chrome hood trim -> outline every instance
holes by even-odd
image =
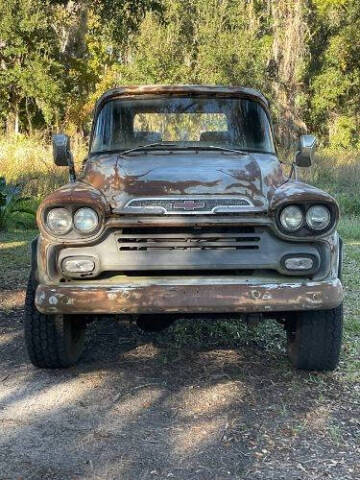
[[[211,215],[229,213],[247,213],[262,212],[266,210],[262,207],[255,207],[249,199],[244,197],[233,197],[206,195],[198,195],[196,196],[179,196],[157,197],[144,197],[131,199],[123,208],[118,209],[114,209],[114,213],[127,214],[136,214],[177,215]]]

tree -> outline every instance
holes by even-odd
[[[21,113],[25,113],[30,130],[34,117],[40,114],[46,125],[54,122],[56,110],[60,103],[62,87],[62,74],[63,68],[58,61],[57,39],[51,25],[47,13],[48,5],[45,1],[33,0],[9,0],[0,3],[0,16],[2,20],[0,24],[0,89],[2,120],[6,122],[7,132],[18,132],[20,127]]]
[[[360,4],[349,0],[316,0],[315,4],[317,8],[317,21],[319,26],[319,31],[310,47],[312,54],[313,61],[310,69],[311,75],[309,79],[309,102],[308,121],[314,130],[319,132],[324,142],[337,148],[358,148],[360,139],[359,135],[360,113],[360,60],[359,56],[360,38]],[[317,45],[321,42],[321,50]]]
[[[319,135],[322,143],[343,148],[355,148],[359,145],[360,103],[360,62],[358,52],[360,44],[360,4],[352,0],[44,0],[7,0],[0,4],[0,120],[9,131],[58,128],[64,128],[70,132],[81,131],[88,118],[94,101],[106,88],[130,83],[207,83],[250,86],[260,89],[270,98],[280,140],[287,149],[300,134],[310,130]]]

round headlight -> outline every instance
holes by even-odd
[[[99,221],[97,213],[91,208],[84,207],[77,210],[74,216],[74,225],[76,229],[82,233],[92,233],[98,227]]]
[[[331,214],[329,210],[326,206],[320,205],[314,205],[307,210],[306,217],[306,222],[309,227],[313,230],[317,231],[321,231],[327,229],[331,222]]]
[[[293,232],[299,229],[303,225],[304,219],[303,212],[298,206],[292,205],[284,208],[281,213],[280,218],[280,222],[282,226],[286,231]]]
[[[63,208],[54,208],[49,211],[47,215],[46,222],[48,229],[54,234],[59,235],[63,235],[69,232],[72,227],[72,215],[67,209]]]

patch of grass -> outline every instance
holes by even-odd
[[[360,379],[360,287],[360,242],[347,241],[345,245],[344,270],[343,275],[343,281],[345,288],[345,301],[344,303],[345,309],[344,339],[343,346],[343,360],[342,365],[346,372],[348,378],[354,381]]]
[[[327,433],[331,441],[337,446],[341,445],[343,441],[342,433],[341,428],[338,424],[332,422],[328,425],[327,429]]]
[[[10,289],[23,288],[27,281],[30,265],[30,241],[35,238],[37,234],[37,230],[16,230],[9,232],[0,232],[0,290]]]
[[[344,239],[348,240],[360,240],[360,216],[355,216],[342,216],[339,223],[338,229],[339,233]]]
[[[42,198],[58,187],[68,182],[68,174],[67,169],[55,166],[53,162],[52,153],[52,148],[50,139],[39,134],[31,136],[18,135],[14,136],[0,136],[0,155],[1,175],[5,177],[6,181],[13,184],[20,184],[24,186],[23,191],[25,197]],[[75,161],[79,168],[87,152],[86,142],[80,137],[72,137],[72,150]]]
[[[358,152],[352,152],[324,150],[319,152],[311,170],[310,181],[317,186],[327,191],[335,197],[339,203],[343,215],[352,216],[360,216],[360,160]]]
[[[316,155],[311,169],[299,169],[298,174],[301,180],[314,185],[319,188],[329,193],[336,198],[340,206],[341,211],[343,215],[354,217],[355,216],[360,216],[360,159],[359,152],[345,151],[337,151],[326,149],[321,149]]]
[[[210,320],[205,315],[203,319],[180,319],[169,328],[156,335],[156,342],[164,346],[168,344],[174,345],[180,348],[187,346],[194,348],[235,347],[247,346],[252,345],[275,355],[284,354],[285,350],[285,333],[281,325],[274,321],[262,322],[255,328],[250,327],[235,314],[229,314],[229,319]]]

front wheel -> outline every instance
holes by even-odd
[[[34,302],[35,298],[36,282],[31,274],[28,285],[26,294],[24,318],[25,337],[25,341],[28,354],[31,361],[35,366],[42,368],[66,368],[76,363],[82,354],[84,344],[86,324],[82,316],[76,316],[57,314],[59,315],[48,315],[40,313],[36,308]]]
[[[286,323],[288,356],[295,367],[299,369],[310,370],[334,370],[338,364],[340,354],[342,339],[343,313],[343,304],[331,310],[315,311],[304,311],[294,313],[294,317],[288,319]]]

